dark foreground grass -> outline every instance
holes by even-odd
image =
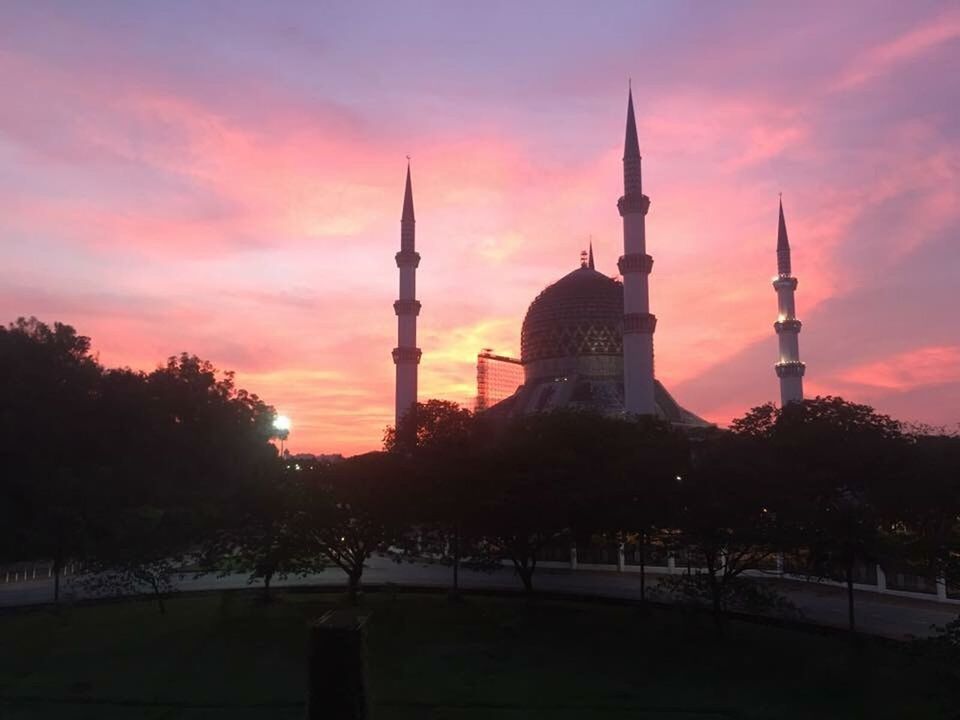
[[[665,608],[642,612],[630,606],[516,598],[471,597],[461,604],[449,604],[443,596],[381,593],[363,599],[370,614],[368,644],[376,720],[524,720],[776,718],[960,718],[960,672],[917,658],[885,643],[869,642],[855,649],[843,638],[739,622],[730,623],[724,638],[718,640],[708,619]],[[338,599],[326,594],[289,593],[266,605],[250,593],[225,592],[211,595],[183,595],[170,601],[164,617],[147,601],[71,608],[60,613],[34,612],[0,616],[0,716],[5,720],[58,718],[236,720],[303,718],[306,622],[325,613]]]

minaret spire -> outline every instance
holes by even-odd
[[[399,299],[393,304],[398,321],[398,345],[392,353],[396,369],[396,392],[395,427],[399,428],[401,419],[417,404],[418,365],[421,358],[421,350],[417,347],[416,324],[421,305],[416,299],[416,272],[421,256],[415,251],[415,223],[409,155],[401,223],[401,248],[395,257],[399,272]]]
[[[595,271],[594,255],[592,243],[592,237],[589,243],[589,245],[588,268]]]
[[[632,88],[628,93],[628,102],[623,161],[624,165],[624,184],[625,194],[636,193],[642,193],[641,158],[632,95]]]
[[[783,209],[781,195],[779,207],[779,218],[777,248],[778,268],[778,274],[782,276],[789,276],[791,273],[791,261],[790,250]]]
[[[414,211],[411,176],[410,159],[407,155],[408,162],[403,207],[401,222],[415,222]]]
[[[778,297],[778,319],[774,326],[778,336],[779,358],[775,368],[780,384],[782,408],[791,402],[803,401],[802,379],[805,372],[805,365],[800,360],[798,338],[802,325],[796,317],[794,296],[799,281],[791,273],[791,257],[781,197],[779,211],[777,249],[778,275],[772,283]]]
[[[629,90],[623,162],[624,194],[618,201],[618,210],[623,220],[624,252],[618,263],[624,286],[623,362],[624,366],[624,407],[627,414],[646,415],[656,414],[653,354],[653,336],[656,326],[656,316],[649,312],[649,277],[654,259],[646,252],[645,219],[651,200],[642,192],[641,161],[631,86]]]

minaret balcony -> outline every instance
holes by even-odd
[[[649,209],[650,201],[649,197],[641,193],[630,193],[625,195],[618,200],[618,209],[621,216],[632,214],[641,214],[646,215]]]
[[[650,313],[628,313],[624,315],[624,325],[623,330],[624,334],[653,334],[656,328],[657,320],[656,316]]]
[[[800,361],[784,361],[776,364],[775,369],[776,373],[779,378],[798,377],[803,377],[805,372],[805,364]]]
[[[398,300],[394,302],[394,308],[397,316],[404,316],[409,315],[418,316],[421,308],[421,303],[416,300]]]
[[[394,363],[398,365],[407,364],[419,364],[421,359],[422,353],[421,348],[409,347],[399,347],[393,349],[392,354]]]
[[[793,333],[799,333],[801,329],[802,325],[801,321],[794,319],[788,319],[781,321],[774,322],[774,327],[777,334],[782,332]]]
[[[781,275],[773,279],[773,287],[778,291],[784,288],[788,288],[793,291],[797,289],[798,282],[797,278],[789,276]]]
[[[407,267],[417,268],[420,261],[420,255],[416,251],[404,250],[397,253],[395,257],[398,268]]]
[[[618,267],[621,275],[625,276],[631,273],[643,273],[648,274],[652,271],[653,259],[651,255],[634,253],[621,256],[618,261]]]

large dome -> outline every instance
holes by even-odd
[[[525,367],[547,360],[588,356],[622,356],[623,284],[585,266],[568,274],[542,291],[530,305],[522,325],[521,340],[521,360]]]
[[[611,415],[624,415],[623,340],[623,287],[620,282],[584,265],[543,290],[529,306],[521,330],[521,358],[525,380],[515,393],[487,410],[494,417],[507,417],[562,408],[580,408]],[[704,428],[710,424],[680,406],[658,380],[654,380],[656,415],[674,424]]]

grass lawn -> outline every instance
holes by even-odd
[[[747,623],[731,623],[723,640],[717,638],[708,619],[677,610],[657,609],[644,613],[630,606],[516,598],[468,597],[463,604],[450,605],[442,595],[367,594],[369,659],[376,720],[441,718],[453,720],[531,720],[762,718],[957,718],[960,714],[960,670],[933,665],[880,642],[853,649],[845,639]],[[151,602],[129,602],[0,616],[0,716],[5,720],[57,718],[235,720],[303,718],[306,621],[320,616],[339,598],[321,593],[282,593],[268,605],[249,593],[225,592],[207,595],[180,595],[169,601],[167,615],[161,616]]]

